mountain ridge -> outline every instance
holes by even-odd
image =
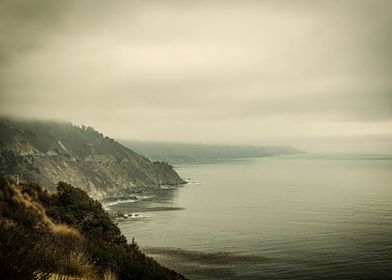
[[[121,195],[134,188],[141,187],[154,187],[162,185],[176,185],[185,183],[169,164],[160,161],[152,162],[143,156],[128,148],[88,126],[76,126],[69,122],[55,121],[34,121],[0,118],[0,175],[21,175],[24,180],[40,183],[53,190],[58,181],[63,181],[78,186],[91,196],[97,199],[115,195]]]
[[[216,161],[233,160],[238,159],[264,157],[284,155],[291,155],[305,153],[291,146],[275,146],[241,145],[228,145],[206,144],[177,143],[165,142],[155,142],[132,140],[125,140],[117,139],[117,141],[131,149],[134,150],[152,160],[166,161],[171,164],[179,164],[198,163]]]

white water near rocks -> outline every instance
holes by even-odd
[[[120,221],[119,226],[129,241],[133,236],[147,253],[166,265],[182,273],[191,279],[392,279],[392,160],[388,157],[331,156],[314,156],[304,155],[296,157],[263,158],[207,164],[179,166],[175,169],[184,178],[189,178],[197,184],[188,184],[183,187],[156,191],[150,198],[134,203],[125,203],[114,206],[113,210],[143,212],[145,218]]]

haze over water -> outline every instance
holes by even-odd
[[[179,166],[177,170],[183,178],[191,178],[192,183],[180,188],[160,191],[155,198],[137,203],[120,204],[114,207],[123,211],[141,211],[145,218],[126,220],[118,224],[128,239],[135,238],[149,254],[168,266],[179,271],[191,279],[386,279],[392,275],[392,163],[389,157],[304,156],[251,159],[217,163]]]

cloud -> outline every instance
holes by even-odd
[[[392,6],[390,1],[194,1],[2,1],[0,5],[0,32],[5,35],[0,45],[0,108],[3,113],[31,117],[68,119],[77,123],[88,123],[115,137],[151,139],[216,142],[257,142],[267,139],[279,141],[319,135],[331,136],[364,134],[364,126],[370,134],[390,134],[392,115],[392,56],[392,20],[388,13]],[[188,131],[195,131],[204,137],[197,137]],[[217,133],[222,127],[226,133]]]

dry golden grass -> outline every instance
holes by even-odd
[[[7,229],[15,228],[17,225],[16,221],[13,220],[8,218],[0,217],[0,224],[2,228]]]
[[[38,202],[34,201],[32,197],[26,193],[22,193],[20,189],[14,185],[11,185],[11,188],[14,192],[12,199],[14,202],[21,205],[25,208],[33,210],[40,219],[37,220],[41,223],[37,226],[44,225],[49,225],[53,224],[53,223],[46,214],[46,212],[44,208]]]
[[[95,276],[94,277],[96,278],[89,278],[76,276],[62,275],[55,273],[51,273],[49,279],[47,280],[102,280],[116,280],[118,279],[115,273],[109,270],[105,272],[102,278]]]
[[[11,187],[14,192],[14,196],[12,198],[13,201],[21,205],[26,208],[34,211],[38,217],[37,221],[39,221],[37,227],[44,226],[51,230],[55,234],[63,236],[74,237],[82,237],[79,231],[73,228],[63,224],[55,224],[47,215],[45,210],[42,205],[34,200],[35,197],[31,197],[28,193],[22,193],[21,189],[13,185]]]
[[[72,272],[73,275],[76,275],[84,279],[97,279],[97,271],[94,265],[94,262],[85,253],[81,252],[71,252],[69,256],[68,262],[66,265],[68,270]]]
[[[68,257],[67,262],[63,268],[63,270],[67,272],[59,273],[61,272],[55,273],[51,273],[49,279],[52,280],[100,280],[101,278],[98,274],[93,262],[91,260],[85,253],[81,252],[71,252]]]
[[[86,251],[84,244],[86,238],[75,228],[66,224],[57,224],[47,215],[46,210],[41,203],[39,191],[42,191],[32,186],[21,186],[11,182],[8,186],[10,191],[7,193],[7,197],[10,209],[17,211],[20,215],[14,217],[20,217],[28,222],[28,230],[40,232],[40,234],[45,234],[45,240],[50,240],[55,242],[55,246],[59,246],[59,250],[53,249],[53,257],[50,253],[48,260],[55,260],[56,265],[52,266],[46,270],[45,266],[37,266],[36,271],[32,270],[32,273],[39,278],[45,279],[49,276],[51,280],[63,280],[67,279],[72,280],[117,280],[118,278],[115,272],[109,269],[103,273],[95,264],[93,260]],[[16,220],[12,218],[0,217],[0,222],[3,228],[8,229],[16,227],[18,225]],[[47,250],[52,253],[52,246]],[[0,195],[4,194],[0,190]],[[36,261],[40,262],[39,257]],[[43,258],[42,262],[47,260]]]
[[[116,274],[111,270],[107,270],[107,272],[106,270],[103,276],[103,280],[116,280],[118,279]]]
[[[56,273],[52,273],[51,275],[50,273],[50,276],[48,280],[84,280],[83,278],[79,277],[70,276],[57,274]]]
[[[79,231],[76,229],[64,224],[56,224],[52,223],[49,227],[53,233],[60,236],[69,237],[73,237],[80,238],[82,237]]]

